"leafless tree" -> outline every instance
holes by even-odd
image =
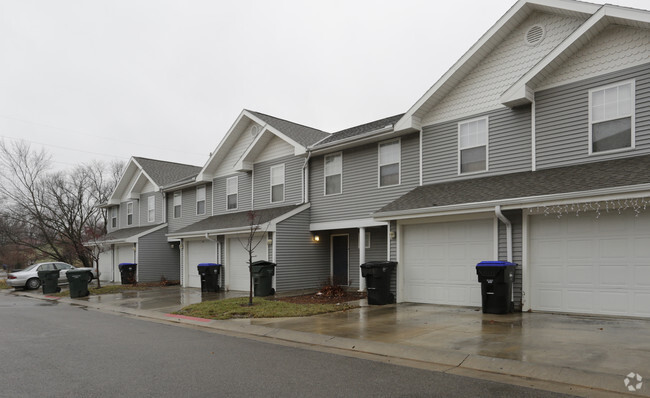
[[[260,216],[254,210],[248,211],[249,229],[244,241],[241,239],[238,240],[248,255],[249,281],[249,306],[253,306],[253,277],[252,266],[255,249],[266,239],[266,233],[268,228],[268,224],[265,230],[261,232],[263,223]]]

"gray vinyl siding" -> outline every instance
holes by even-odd
[[[180,252],[177,244],[173,249],[166,238],[167,228],[163,228],[138,239],[138,254],[137,273],[139,282],[160,282],[163,278],[169,281],[180,281]]]
[[[213,180],[213,186],[214,188],[212,193],[214,198],[213,209],[213,215],[217,215],[236,212],[247,211],[251,210],[251,205],[252,173],[248,172],[239,172],[223,177],[218,177]],[[227,210],[226,193],[226,180],[234,176],[238,176],[238,208],[233,210]]]
[[[619,71],[538,92],[535,94],[536,112],[536,160],[538,169],[556,167],[646,154],[650,153],[650,63]],[[635,96],[636,119],[635,128],[635,150],[589,155],[589,118],[588,114],[589,90],[607,85],[625,81],[634,79],[636,91]]]
[[[423,128],[422,146],[423,150],[423,185],[459,178],[473,178],[491,175],[530,170],[532,166],[531,141],[531,106],[526,106],[512,109],[506,108],[442,123],[427,126]],[[469,120],[478,118],[488,116],[488,171],[469,174],[465,176],[458,174],[459,153],[458,148],[458,123]]]
[[[139,200],[135,199],[129,201],[121,202],[118,217],[118,228],[127,228],[136,227],[140,226],[139,221]],[[129,225],[127,222],[127,215],[128,217],[127,208],[127,203],[133,203],[133,215],[132,224]]]
[[[276,291],[282,291],[312,288],[317,288],[326,283],[330,275],[329,252],[329,241],[322,238],[320,242],[313,242],[312,235],[309,230],[310,216],[310,208],[284,221],[278,223],[274,238],[276,242]]]
[[[141,194],[139,202],[140,206],[139,213],[140,215],[139,220],[139,226],[154,225],[162,223],[163,207],[163,198],[161,193],[157,192],[150,192],[152,193]],[[155,215],[153,223],[148,221],[148,199],[151,195],[155,197],[155,210],[154,212]]]
[[[522,231],[522,210],[503,211],[504,216],[510,220],[512,227],[513,262],[517,264],[515,279],[513,286],[513,298],[515,311],[521,311],[522,305],[522,288],[523,284],[522,269],[522,250],[523,246]],[[507,261],[507,244],[506,225],[499,221],[498,251],[499,255],[498,261]]]
[[[375,228],[366,228],[366,232],[371,232],[371,247],[366,250],[366,262],[375,261],[387,261],[388,255],[388,236],[387,227],[379,227]],[[396,289],[396,271],[391,276],[391,290],[395,295]],[[350,270],[356,272],[358,280],[359,269],[360,264],[356,264],[356,266],[351,265]],[[356,286],[358,289],[358,281]]]
[[[401,181],[400,185],[378,188],[378,143],[369,144],[342,151],[342,194],[324,196],[324,156],[314,156],[310,162],[310,201],[312,205],[312,223],[354,219],[370,217],[370,214],[419,185],[419,132],[401,137]]]
[[[196,215],[196,186],[186,188],[182,190],[182,196],[181,217],[177,218],[174,218],[173,203],[174,192],[167,192],[167,220],[170,232],[172,232],[197,222],[211,216],[212,188],[212,184],[209,183],[204,185],[206,186],[206,210],[204,215]]]
[[[298,204],[302,202],[302,168],[306,159],[292,155],[264,162],[258,163],[254,165],[254,205],[255,209],[260,209]],[[271,203],[270,170],[272,166],[280,165],[284,163],[285,175],[284,202],[279,202]]]

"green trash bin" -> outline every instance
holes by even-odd
[[[61,291],[61,289],[58,285],[60,270],[38,270],[38,276],[42,283],[42,288],[43,294],[48,294],[57,293]]]
[[[263,297],[272,295],[276,292],[272,287],[272,279],[274,275],[274,269],[276,264],[265,260],[262,260],[251,263],[251,270],[253,277],[254,296],[259,297]]]
[[[85,297],[89,295],[88,285],[90,281],[89,274],[87,270],[70,270],[66,272],[66,277],[69,283],[70,298],[74,298]]]

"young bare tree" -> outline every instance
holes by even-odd
[[[248,254],[249,284],[249,306],[253,306],[253,277],[252,266],[255,249],[266,239],[266,233],[268,229],[268,224],[265,230],[261,232],[263,223],[260,217],[255,210],[248,211],[249,229],[245,239],[246,240],[239,239],[239,242]]]

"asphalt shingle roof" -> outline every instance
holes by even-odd
[[[649,155],[556,168],[471,179],[427,185],[416,188],[377,211],[375,215],[382,213],[452,205],[548,195],[636,185],[650,183],[650,155]]]
[[[239,228],[245,228],[250,226],[249,211],[242,211],[244,212],[231,213],[220,215],[212,216],[174,232],[174,234],[182,234],[194,232],[208,231],[212,231],[224,229]],[[287,206],[265,209],[255,210],[255,218],[262,224],[281,216],[301,206],[302,205]]]
[[[139,157],[133,157],[143,169],[154,181],[157,185],[162,186],[190,177],[198,175],[202,167],[190,165],[151,159]]]
[[[394,125],[403,115],[403,114],[392,116],[378,120],[339,131],[332,134],[327,138],[320,142],[314,147],[317,148],[322,145],[323,145],[337,141],[361,135],[383,128],[390,125]]]
[[[124,240],[140,234],[147,231],[158,227],[160,225],[148,225],[150,226],[137,227],[120,229],[112,232],[104,236],[101,240],[105,241]]]
[[[248,112],[256,116],[286,135],[301,145],[306,147],[315,143],[324,138],[329,136],[329,134],[323,131],[277,118],[272,116],[261,113],[248,110]]]

